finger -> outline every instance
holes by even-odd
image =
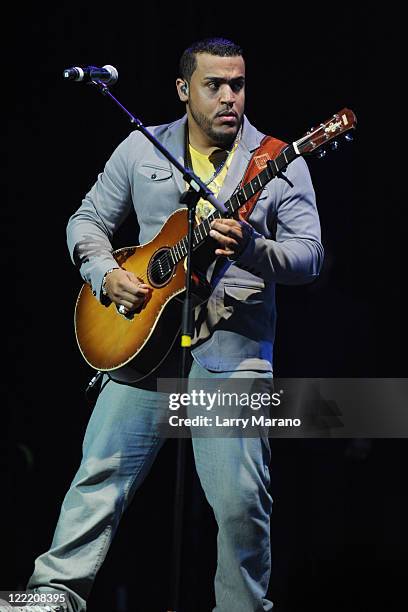
[[[241,222],[236,220],[237,219],[213,219],[215,220],[211,221],[211,225],[217,225],[220,223],[222,223],[224,225],[231,225],[229,226],[237,225],[241,225]]]
[[[241,223],[233,219],[223,219],[221,220],[216,220],[211,223],[211,227],[215,229],[220,229],[220,228],[224,231],[228,231],[237,230],[241,232],[242,232],[242,228]]]
[[[222,246],[232,249],[238,247],[238,242],[233,238],[219,232],[215,230],[211,230],[209,234],[214,239],[219,242]]]
[[[145,295],[149,294],[152,290],[153,289],[149,286],[145,285],[138,285],[135,287],[134,285],[131,292],[136,295]]]
[[[236,227],[219,226],[215,229],[210,230],[210,235],[214,238],[217,236],[211,232],[217,232],[221,235],[229,238],[237,240],[235,241],[240,241],[243,239],[243,235],[240,227],[236,228]]]
[[[235,251],[219,249],[217,249],[216,248],[215,253],[217,256],[225,256],[230,257],[234,255],[236,255]]]
[[[117,307],[122,306],[124,306],[125,307],[127,312],[132,310],[135,306],[136,305],[132,302],[124,299],[119,300],[121,301],[115,302],[115,303]]]
[[[144,305],[147,301],[146,296],[138,297],[134,297],[134,296],[130,299],[125,299],[115,300],[115,304],[118,306],[122,305],[126,308],[127,312],[130,312],[135,310],[139,308]]]
[[[120,279],[119,284],[121,286],[125,288],[135,287],[150,288],[150,286],[140,281],[137,277],[131,278],[125,278],[127,277]]]
[[[133,273],[134,272],[127,271],[126,273],[127,277],[132,284],[133,285],[134,284],[138,286],[141,286],[146,288],[150,288],[150,286],[146,284]]]
[[[227,231],[233,227],[239,226],[236,221],[230,220],[233,223],[227,223],[227,219],[224,220],[216,220],[211,223],[211,228],[217,229],[222,228],[223,228]]]
[[[119,302],[128,308],[130,307],[133,308],[137,308],[139,307],[141,303],[145,301],[147,297],[146,295],[131,295],[129,296],[122,296],[118,299],[116,300],[119,304]]]
[[[137,285],[133,284],[126,284],[120,285],[116,291],[116,293],[119,298],[124,297],[128,299],[134,297],[139,297],[146,296],[151,290],[149,286],[143,285]]]
[[[122,292],[115,296],[114,296],[116,304],[117,303],[122,303],[128,307],[129,303],[132,307],[134,307],[139,304],[143,300],[145,300],[147,296],[145,295],[137,295],[129,293],[124,293]]]

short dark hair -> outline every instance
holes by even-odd
[[[199,53],[207,53],[215,56],[228,57],[243,56],[243,49],[238,45],[227,39],[221,38],[207,38],[194,43],[184,51],[180,59],[179,70],[180,76],[188,82],[189,82],[197,66],[197,62],[196,55]]]

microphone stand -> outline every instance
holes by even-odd
[[[146,129],[142,122],[126,109],[112,94],[106,84],[95,78],[89,83],[96,87],[99,92],[108,97],[127,115],[133,125],[181,172],[184,179],[189,184],[189,189],[181,195],[180,202],[186,204],[188,211],[188,236],[186,278],[186,289],[182,312],[181,347],[182,352],[180,370],[181,385],[185,385],[188,374],[187,366],[193,332],[193,313],[192,284],[191,280],[195,214],[196,206],[200,198],[207,200],[223,214],[227,212],[225,208],[214,196],[212,192],[191,169],[185,167]],[[171,609],[166,612],[179,612],[182,539],[182,519],[184,496],[185,450],[185,441],[182,437],[178,439],[173,528],[173,557],[174,555],[171,603]]]

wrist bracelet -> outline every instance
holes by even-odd
[[[102,294],[105,296],[107,296],[106,283],[107,276],[112,272],[117,269],[119,269],[118,267],[114,267],[114,268],[109,269],[104,275],[101,288]]]

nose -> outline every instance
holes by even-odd
[[[226,104],[230,106],[234,105],[235,99],[235,95],[231,87],[228,83],[224,83],[220,89],[220,101],[222,104]]]

